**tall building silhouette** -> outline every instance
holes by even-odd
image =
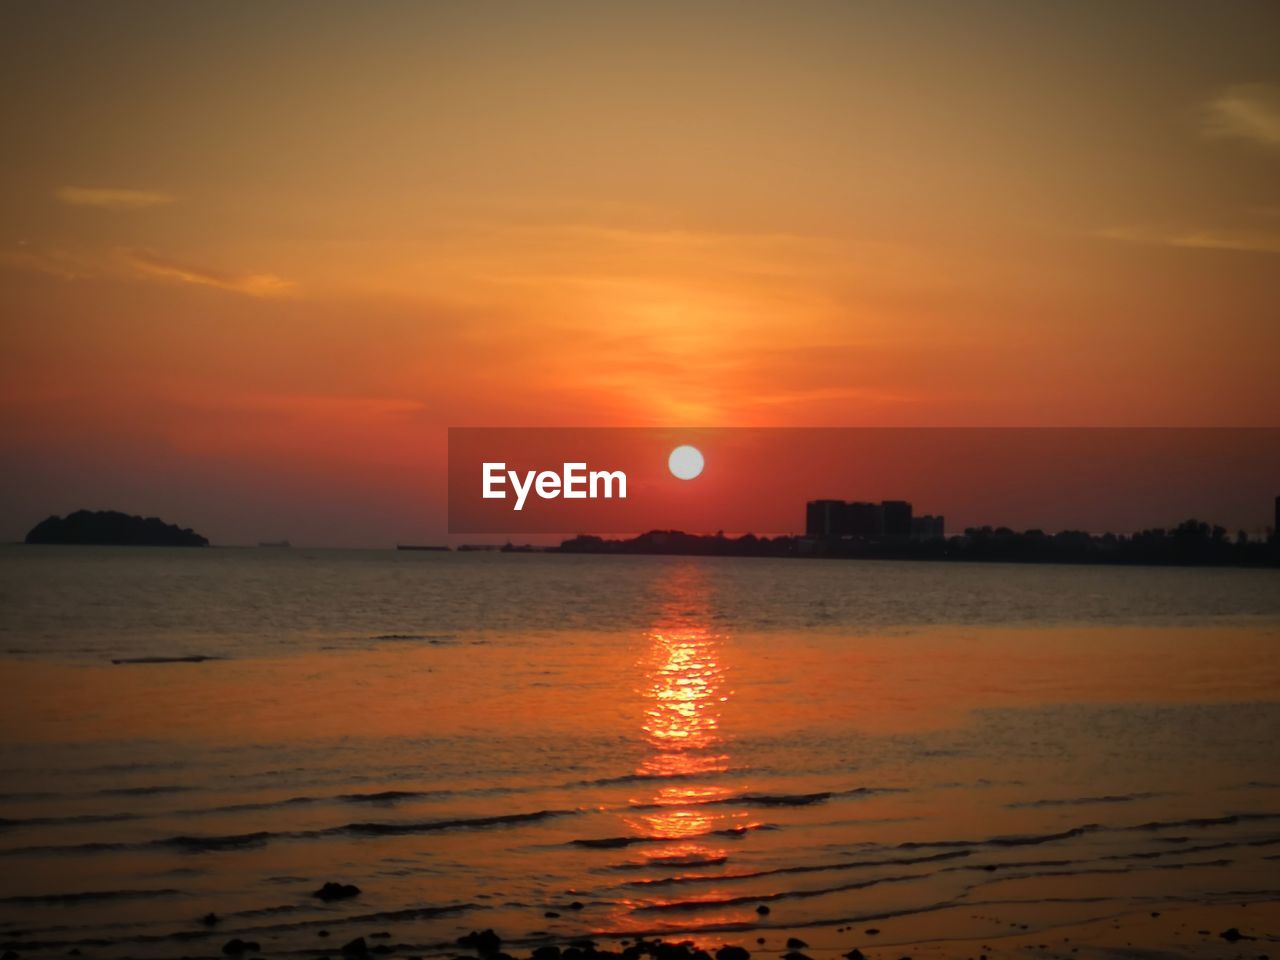
[[[940,516],[928,515],[914,517],[912,503],[901,500],[890,500],[877,503],[862,501],[847,502],[842,500],[824,499],[809,501],[806,505],[806,536],[815,539],[849,538],[870,540],[907,539],[927,540],[944,537],[944,519]]]

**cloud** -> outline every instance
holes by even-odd
[[[109,210],[134,210],[175,203],[177,198],[169,194],[157,191],[114,188],[63,186],[54,191],[54,195],[64,203],[74,206],[86,206]]]
[[[232,275],[172,260],[147,250],[132,249],[123,251],[125,258],[138,274],[144,277],[164,279],[189,284],[212,287],[256,297],[274,297],[290,295],[294,286],[293,282],[271,273]]]
[[[1137,244],[1187,249],[1197,249],[1271,254],[1280,254],[1280,234],[1244,230],[1222,229],[1200,229],[1194,228],[1182,230],[1136,227],[1117,227],[1098,231],[1096,235],[1106,239]]]
[[[100,251],[38,246],[27,241],[20,241],[13,246],[0,249],[0,265],[27,271],[47,274],[69,281],[102,279],[155,280],[210,287],[254,297],[267,298],[290,296],[295,292],[295,283],[272,273],[231,274],[172,259],[148,249],[122,248]]]
[[[1205,136],[1216,139],[1241,139],[1250,141],[1272,149],[1280,149],[1280,87],[1264,84],[1239,84],[1224,89],[1205,106],[1202,132]]]

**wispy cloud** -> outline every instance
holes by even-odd
[[[289,295],[294,287],[293,282],[270,273],[248,274],[229,274],[173,260],[148,250],[132,249],[122,251],[128,263],[142,276],[170,280],[182,283],[212,287],[256,297],[276,297]]]
[[[63,186],[54,191],[54,195],[63,203],[74,206],[83,206],[120,211],[141,209],[175,203],[177,198],[168,193],[150,190],[93,187]]]
[[[272,273],[228,273],[171,258],[149,249],[129,248],[91,251],[57,247],[43,247],[24,240],[10,247],[0,248],[0,265],[31,272],[48,274],[69,281],[104,279],[166,282],[209,287],[253,297],[268,298],[289,296],[296,292],[296,283]]]
[[[1280,234],[1238,229],[1190,229],[1178,230],[1144,227],[1116,227],[1097,231],[1096,235],[1106,239],[1137,244],[1178,248],[1274,254],[1280,254]]]
[[[1251,83],[1227,87],[1205,105],[1202,131],[1206,137],[1248,140],[1272,149],[1280,149],[1280,88],[1269,84]]]

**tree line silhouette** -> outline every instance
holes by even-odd
[[[737,537],[656,530],[628,539],[608,539],[584,534],[564,541],[557,550],[562,553],[639,555],[650,554],[713,556],[846,558],[1025,563],[1090,563],[1150,565],[1280,566],[1280,543],[1273,534],[1268,541],[1250,540],[1243,530],[1231,538],[1225,528],[1190,518],[1170,529],[1154,528],[1127,535],[1068,530],[1050,534],[1036,528],[1019,532],[1006,527],[970,527],[962,535],[920,540],[905,538],[808,538],[795,536],[759,537],[751,533]]]

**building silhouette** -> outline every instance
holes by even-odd
[[[912,517],[911,532],[911,540],[922,541],[945,538],[945,525],[944,518],[940,515],[925,515]]]
[[[945,528],[944,519],[940,516],[929,515],[915,516],[911,502],[900,500],[887,500],[880,503],[823,499],[808,502],[806,506],[806,537],[813,539],[852,539],[877,541],[886,540],[927,540],[944,537]]]
[[[844,512],[847,505],[842,500],[816,500],[806,503],[806,536],[818,538],[840,537],[844,521]]]

